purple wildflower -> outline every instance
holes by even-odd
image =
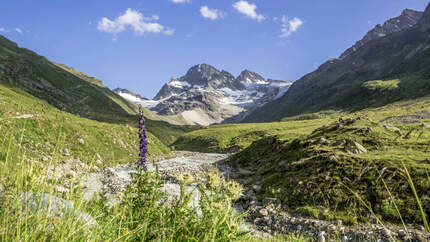
[[[148,143],[147,139],[145,121],[143,111],[143,110],[140,105],[139,108],[139,138],[140,142],[139,153],[139,159],[137,162],[138,167],[142,168],[146,171],[147,154],[148,150],[147,145],[148,147]]]

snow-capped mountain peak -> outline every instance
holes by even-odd
[[[250,111],[282,96],[292,83],[291,82],[266,79],[260,75],[249,70],[243,70],[237,78],[225,70],[219,70],[214,67],[207,64],[201,64],[191,67],[183,77],[174,77],[162,87],[153,100],[133,101],[150,109],[160,115],[180,115],[191,124],[208,125],[214,123],[241,121]],[[132,100],[129,96],[121,92],[122,97]]]
[[[161,115],[181,115],[192,123],[207,125],[213,123],[218,123],[226,121],[239,121],[255,108],[261,106],[270,101],[282,96],[291,84],[291,82],[273,80],[264,78],[260,75],[249,70],[243,70],[237,78],[225,70],[220,70],[208,64],[201,64],[191,67],[184,76],[172,78],[169,82],[164,85],[154,98],[150,106],[146,106]]]

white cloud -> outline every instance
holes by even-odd
[[[6,29],[2,27],[0,27],[0,32],[6,32]]]
[[[257,14],[255,10],[256,10],[257,6],[254,4],[248,3],[247,1],[241,0],[236,2],[233,5],[233,7],[241,13],[244,14],[249,17],[258,21],[259,22],[263,21],[265,18],[263,15],[259,14]]]
[[[20,34],[24,34],[23,33],[22,29],[18,28],[14,28],[16,29],[14,30]]]
[[[143,17],[143,20],[146,21],[159,20],[160,19],[158,15],[154,14],[150,17]]]
[[[298,29],[303,23],[304,22],[300,19],[296,17],[295,17],[291,20],[289,20],[287,16],[283,15],[281,19],[282,24],[281,25],[281,33],[283,33],[279,36],[282,38],[286,38],[287,37],[298,30]]]
[[[168,0],[174,3],[184,3],[191,2],[191,0]]]
[[[109,33],[114,35],[114,40],[117,40],[117,35],[122,32],[129,28],[137,35],[142,35],[146,33],[163,33],[167,35],[172,35],[175,30],[166,28],[162,25],[156,22],[148,22],[150,21],[159,20],[159,15],[153,15],[150,17],[145,17],[138,11],[129,8],[121,15],[114,20],[104,17],[99,21],[97,26],[98,30],[104,32]]]
[[[215,20],[224,16],[224,13],[217,9],[211,9],[207,7],[209,6],[203,6],[200,8],[200,12],[201,14],[204,18],[208,18],[214,20]]]
[[[169,36],[174,34],[175,30],[173,29],[168,29],[164,31],[164,34],[169,35]]]

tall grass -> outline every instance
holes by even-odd
[[[423,223],[425,228],[427,232],[430,232],[430,228],[427,220],[427,216],[426,213],[425,213],[418,195],[416,190],[412,179],[410,175],[408,170],[403,162],[402,161],[403,170],[407,177],[407,180],[413,193],[422,217]]]
[[[48,167],[55,166],[61,163],[60,153],[66,141],[64,136],[59,132],[52,159],[46,162],[27,156],[22,139],[25,134],[25,125],[21,126],[7,127],[0,124],[0,132],[5,135],[0,138],[0,184],[4,185],[5,191],[0,193],[0,241],[146,241],[150,240],[159,241],[229,241],[241,239],[246,234],[240,227],[243,218],[233,210],[232,205],[240,191],[235,183],[227,181],[217,175],[218,183],[212,183],[213,177],[208,177],[208,182],[202,184],[198,189],[202,195],[197,207],[190,204],[191,194],[184,189],[188,182],[183,181],[180,196],[173,200],[161,191],[164,182],[157,172],[142,172],[134,175],[134,181],[120,198],[120,202],[112,207],[107,206],[105,197],[99,200],[85,201],[82,195],[82,189],[79,185],[79,178],[58,180],[48,176]],[[60,193],[56,190],[57,186],[69,184],[69,191]],[[94,221],[81,219],[84,212],[90,214]],[[59,197],[64,204],[73,204],[72,209],[58,202]],[[11,133],[21,132],[18,138]]]

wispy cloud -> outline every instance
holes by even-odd
[[[166,29],[164,32],[164,34],[171,36],[172,35],[176,32],[175,31],[174,29]]]
[[[24,34],[23,33],[22,29],[21,29],[17,27],[16,29],[15,27],[15,31],[20,34]]]
[[[142,35],[146,33],[162,33],[167,35],[171,35],[174,33],[174,29],[167,28],[159,23],[153,21],[159,20],[159,15],[153,15],[150,17],[146,17],[138,11],[128,8],[124,13],[113,20],[111,20],[107,17],[103,17],[98,23],[97,29],[102,32],[105,32],[114,35],[114,40],[116,40],[118,34],[124,31],[129,27],[136,35]]]
[[[257,6],[256,5],[243,0],[241,0],[234,3],[233,6],[236,10],[250,18],[255,20],[259,22],[263,21],[266,18],[261,14],[257,14],[256,10],[257,8]]]
[[[211,9],[207,6],[202,6],[200,9],[201,16],[205,18],[211,19],[212,20],[216,20],[216,19],[224,17],[224,13],[221,11],[217,9]]]
[[[190,0],[169,0],[170,2],[177,3],[187,3],[192,1]]]
[[[0,32],[6,32],[6,29],[2,27],[0,27]]]
[[[293,19],[289,20],[287,16],[283,15],[281,19],[282,24],[281,25],[281,33],[280,37],[282,38],[286,38],[292,34],[293,33],[297,31],[299,27],[303,24],[303,21],[295,16]]]

